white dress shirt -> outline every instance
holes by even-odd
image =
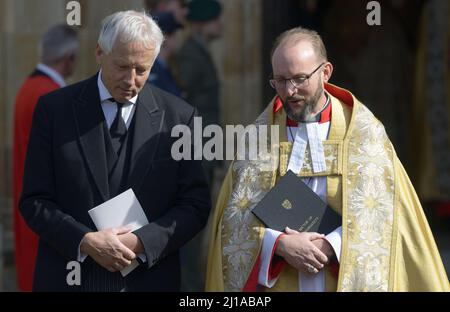
[[[263,240],[261,255],[261,265],[258,277],[258,283],[266,287],[272,288],[279,277],[269,280],[269,270],[272,257],[272,252],[276,241],[282,233],[271,229],[266,229]],[[325,275],[322,269],[317,274],[299,273],[299,291],[313,292],[316,291],[321,292],[325,291]],[[315,177],[311,178],[304,178],[303,180],[320,198],[326,202],[327,198],[327,184],[326,177]],[[342,230],[340,226],[337,229],[325,236],[325,238],[330,244],[334,250],[339,262],[340,257]],[[287,137],[290,142],[294,142],[297,135],[308,143],[308,136],[306,124],[300,123],[298,127],[287,127]],[[316,131],[319,139],[323,141],[327,139],[330,127],[330,122],[315,123]]]
[[[117,105],[118,104],[108,99],[114,98],[112,96],[104,84],[102,80],[102,70],[100,70],[97,81],[99,92],[101,107],[109,130],[114,120],[117,113]],[[122,118],[123,118],[127,128],[128,129],[130,125],[135,111],[136,103],[138,96],[137,94],[136,96],[124,103],[122,109]],[[81,252],[80,248],[82,240],[79,245],[78,254],[78,261],[83,262],[87,257],[87,255]],[[143,262],[146,262],[146,255],[142,253],[137,255]]]
[[[104,84],[102,80],[102,70],[100,70],[97,81],[99,92],[100,100],[102,108],[108,128],[109,129],[114,120],[117,113],[117,104],[109,99],[113,98],[112,96]],[[134,114],[137,99],[138,95],[129,100],[125,103],[123,103],[122,110],[122,117],[126,125],[127,129],[128,129]]]

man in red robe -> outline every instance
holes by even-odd
[[[18,210],[18,203],[22,189],[22,180],[27,147],[34,109],[39,97],[66,85],[65,80],[74,72],[78,44],[77,33],[67,25],[54,25],[42,37],[39,48],[40,60],[34,71],[25,81],[19,90],[15,101],[13,151],[13,206],[16,268],[18,289],[22,291],[31,291],[37,247],[38,238],[27,226]]]

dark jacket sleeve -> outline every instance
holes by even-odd
[[[30,228],[45,242],[69,260],[73,260],[77,259],[79,244],[86,233],[92,230],[78,222],[71,216],[63,212],[58,204],[55,184],[53,154],[53,132],[58,130],[52,127],[51,115],[49,112],[49,107],[42,96],[38,102],[33,117],[32,127],[27,152],[23,182],[23,190],[19,205],[20,211],[24,219]]]
[[[177,251],[186,243],[190,240],[205,226],[211,206],[209,190],[201,161],[195,160],[181,160],[177,176],[178,188],[176,199],[173,206],[165,215],[134,232],[143,243],[147,260],[147,264],[149,268],[172,252]],[[190,128],[192,134],[194,117],[197,114],[192,109],[192,113],[188,120],[187,124]],[[193,146],[190,150],[194,151]]]

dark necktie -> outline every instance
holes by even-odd
[[[127,130],[125,122],[123,118],[122,117],[122,111],[123,103],[119,103],[117,102],[113,99],[108,99],[111,101],[116,103],[117,105],[117,113],[115,118],[110,128],[110,134],[113,147],[116,153],[118,154],[125,137]]]

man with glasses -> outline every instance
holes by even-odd
[[[278,141],[268,138],[273,153],[255,160],[234,160],[223,184],[213,219],[206,288],[211,291],[436,291],[449,290],[449,283],[429,226],[414,190],[381,124],[366,107],[348,91],[328,83],[334,68],[328,60],[326,50],[320,37],[315,31],[295,27],[279,36],[272,51],[273,78],[269,81],[277,95],[255,122],[259,130],[263,125],[280,127]],[[282,233],[265,227],[250,212],[288,170],[300,176],[305,183],[334,210],[342,216],[342,224],[330,233],[298,232],[287,227]]]

